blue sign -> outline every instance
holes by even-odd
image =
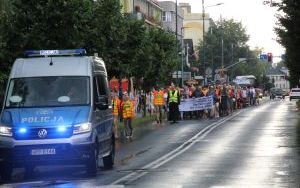
[[[267,61],[268,57],[267,54],[260,54],[260,59],[263,60]]]

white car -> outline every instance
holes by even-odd
[[[292,99],[300,99],[300,88],[292,88],[290,92],[290,96],[289,94],[290,98],[290,102]]]

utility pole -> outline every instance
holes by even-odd
[[[176,13],[175,17],[175,21],[176,29],[175,27],[176,39],[176,44],[178,41],[178,11],[177,4],[177,0],[176,0],[175,5],[175,15]]]
[[[176,43],[176,49],[177,51],[176,52],[178,58],[178,51],[179,53],[178,44],[178,11],[177,4],[177,0],[175,2],[175,27]],[[178,74],[179,70],[178,61],[177,62],[177,71],[176,69],[177,73],[177,82],[179,85],[179,76]]]
[[[204,0],[202,0],[202,15],[203,31],[203,41],[202,39],[203,45],[203,55],[202,53],[203,59],[204,75],[204,86],[206,83],[206,75],[205,70],[206,72],[205,68],[206,70],[205,61],[205,13]]]
[[[184,48],[184,44],[183,35],[183,31],[184,27],[181,27],[181,36],[182,34],[181,43],[181,87],[183,87],[183,65],[184,63],[183,64],[185,51]]]
[[[223,36],[224,38],[223,34],[224,36],[223,31],[223,25],[222,14],[220,19],[221,21],[221,30],[222,28],[221,37],[221,60],[222,70],[221,68],[222,74],[221,75],[225,74],[224,73],[224,41]]]

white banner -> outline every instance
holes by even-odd
[[[213,108],[213,97],[211,96],[207,96],[209,97],[192,98],[186,99],[182,99],[179,106],[179,111],[196,111],[200,110],[209,109]]]

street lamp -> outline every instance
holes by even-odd
[[[203,31],[203,57],[204,73],[204,84],[206,84],[206,77],[205,68],[206,70],[205,63],[205,9],[211,7],[219,6],[225,4],[223,3],[219,3],[212,5],[206,6],[205,8],[204,4],[204,0],[202,0],[202,15]]]

